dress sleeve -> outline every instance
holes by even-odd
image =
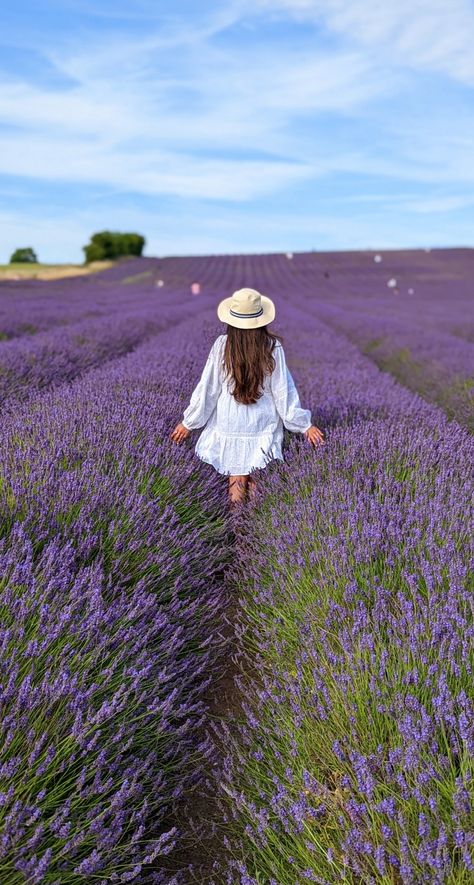
[[[302,433],[309,429],[312,423],[310,411],[302,408],[297,390],[292,376],[287,366],[283,346],[277,345],[273,352],[276,365],[271,377],[271,389],[277,411],[281,417],[284,425],[289,431]]]
[[[183,414],[182,424],[189,430],[201,428],[205,425],[213,411],[222,388],[222,381],[218,363],[220,356],[220,336],[214,343],[209,354],[200,379],[191,396],[190,402]]]

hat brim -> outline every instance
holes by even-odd
[[[233,300],[233,296],[227,297],[220,302],[217,308],[217,314],[220,321],[241,329],[256,328],[267,325],[273,321],[275,317],[275,306],[272,300],[268,296],[261,295],[261,304],[264,312],[258,317],[240,318],[234,317],[230,312],[230,307]]]

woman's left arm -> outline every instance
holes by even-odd
[[[214,343],[209,354],[200,379],[191,396],[190,402],[183,415],[182,425],[188,430],[199,429],[205,425],[213,411],[222,388],[222,381],[218,361],[220,354],[220,337]]]
[[[284,425],[289,431],[305,433],[312,426],[311,411],[301,407],[299,395],[293,378],[287,366],[283,346],[276,346],[274,351],[275,367],[271,377],[271,388],[277,411],[280,415]]]

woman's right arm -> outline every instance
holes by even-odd
[[[189,404],[183,414],[182,424],[188,430],[198,429],[204,426],[209,418],[217,402],[222,386],[218,361],[220,353],[221,336],[219,336],[212,346],[205,365],[198,383],[192,393]]]

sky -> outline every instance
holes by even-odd
[[[0,12],[0,263],[8,262],[14,248],[32,246],[42,262],[83,262],[83,247],[94,232],[105,229],[138,232],[146,238],[146,256],[261,253],[290,251],[474,246],[474,0],[316,0],[172,0],[16,0]]]

